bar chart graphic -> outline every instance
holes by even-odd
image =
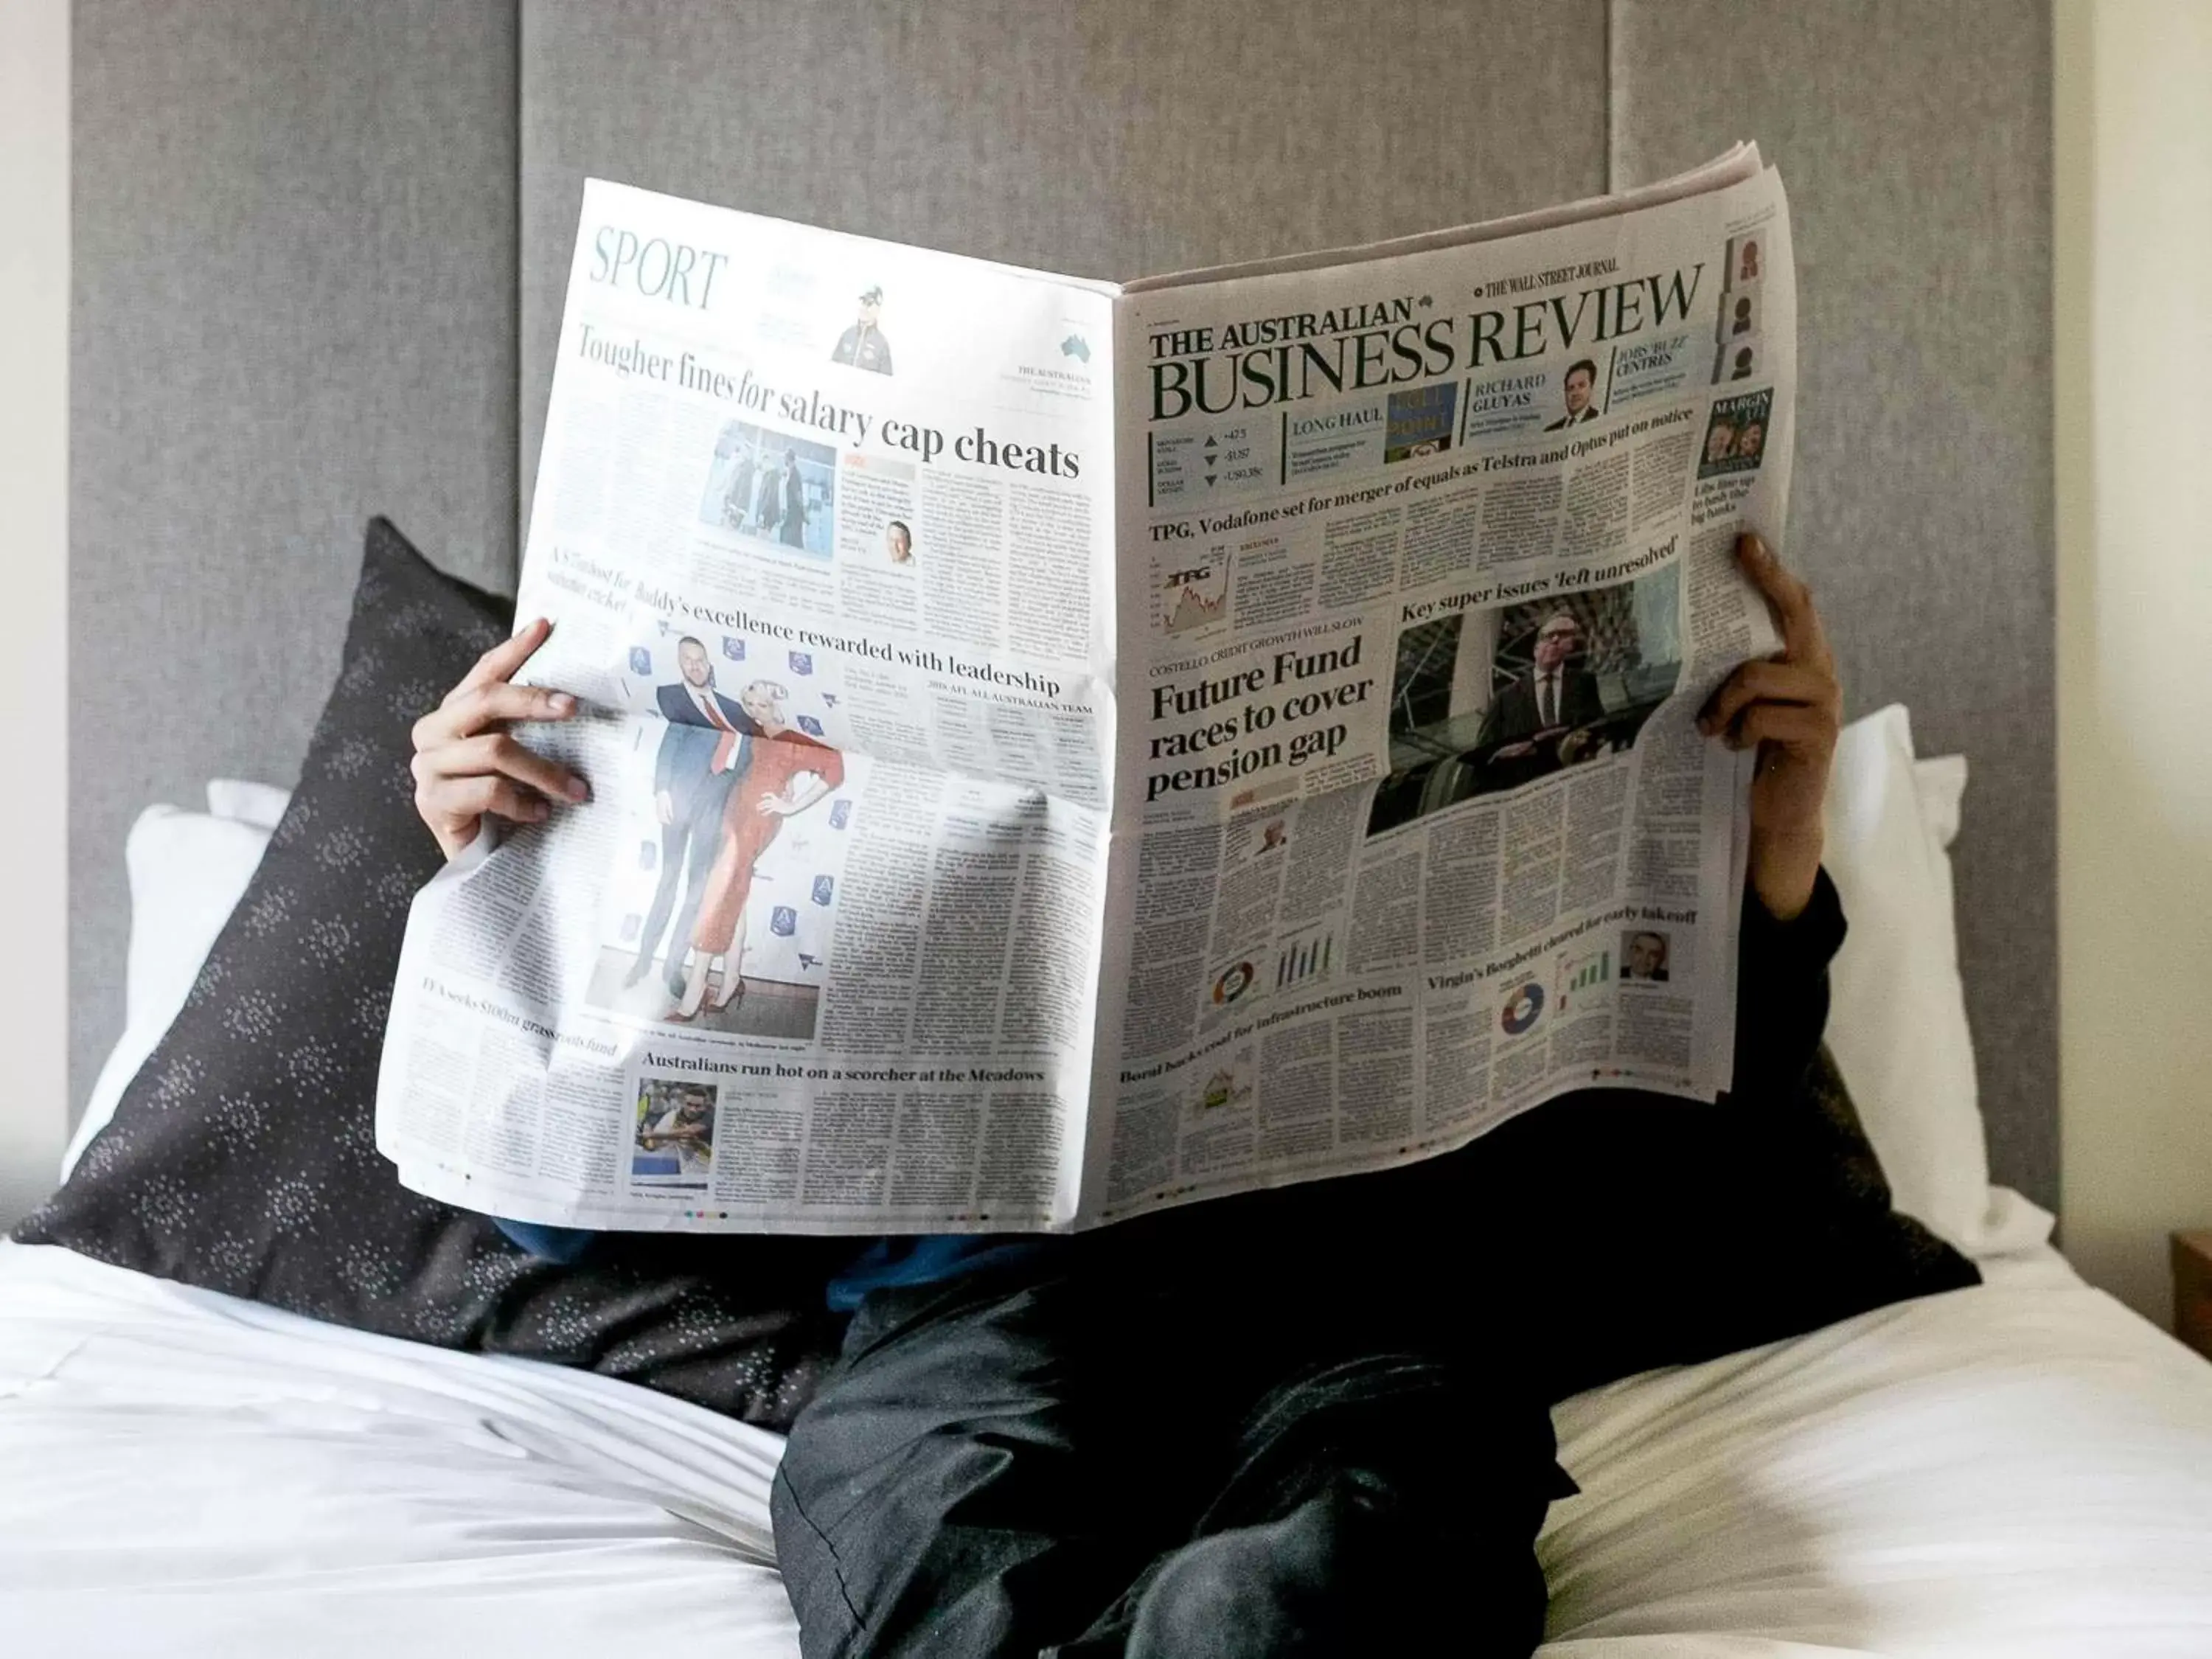
[[[1555,981],[1561,1012],[1603,990],[1611,983],[1611,951],[1601,948],[1582,953],[1563,953],[1559,957]]]
[[[1326,977],[1333,959],[1334,938],[1331,931],[1325,927],[1308,930],[1284,940],[1279,948],[1272,988],[1278,991],[1288,990]]]

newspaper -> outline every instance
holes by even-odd
[[[1710,1099],[1729,1085],[1750,760],[1699,736],[1695,713],[1730,670],[1780,642],[1731,551],[1747,527],[1783,546],[1795,393],[1795,296],[1786,199],[1777,175],[1745,147],[1646,191],[1370,247],[1121,284],[1066,279],[591,182],[586,187],[517,607],[556,624],[523,678],[576,694],[582,714],[519,732],[592,781],[591,802],[477,838],[415,901],[392,1002],[377,1109],[378,1145],[415,1191],[520,1219],[600,1228],[855,1233],[1079,1230],[1169,1205],[1433,1156],[1560,1093],[1598,1082]]]

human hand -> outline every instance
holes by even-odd
[[[1828,641],[1806,585],[1789,572],[1759,538],[1747,533],[1737,539],[1738,561],[1771,606],[1783,635],[1784,648],[1770,659],[1744,663],[1716,690],[1699,716],[1699,729],[1738,750],[1756,746],[1758,754],[1751,798],[1751,838],[1748,880],[1770,913],[1783,921],[1798,915],[1810,899],[1824,845],[1822,811],[1832,756],[1841,728],[1842,695]]]
[[[672,824],[675,818],[675,806],[672,792],[667,790],[658,791],[655,798],[658,819],[664,825]]]
[[[577,711],[576,699],[564,692],[512,685],[512,677],[550,634],[550,623],[540,617],[485,653],[437,707],[416,722],[413,729],[416,808],[449,860],[476,840],[482,816],[489,813],[518,823],[536,823],[548,817],[551,799],[579,803],[589,798],[588,786],[569,769],[529,750],[501,728],[509,720],[566,720]]]
[[[798,805],[787,793],[771,793],[763,797],[757,804],[757,810],[764,814],[781,817],[788,816],[799,810]]]

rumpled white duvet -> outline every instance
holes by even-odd
[[[628,1385],[527,1363],[457,1355],[343,1331],[43,1249],[0,1245],[0,1650],[30,1659],[114,1654],[271,1659],[303,1654],[599,1659],[612,1652],[786,1656],[796,1651],[791,1616],[773,1569],[765,1500],[777,1439]],[[1541,1548],[1553,1592],[1548,1659],[1834,1655],[2212,1659],[2212,1368],[2043,1255],[1989,1266],[1990,1283],[1698,1368],[1649,1375],[1575,1400],[1559,1412],[1563,1460],[1585,1492],[1555,1506]]]

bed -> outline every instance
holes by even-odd
[[[790,1611],[774,1572],[766,1504],[775,1437],[621,1382],[529,1362],[443,1352],[162,1282],[49,1248],[6,1245],[0,1261],[0,1594],[14,1652],[49,1656],[159,1651],[174,1657],[457,1652],[583,1659],[647,1639],[658,1649],[781,1659],[798,1651]],[[1547,1659],[1768,1659],[1812,1655],[2196,1659],[2212,1650],[2212,1368],[2097,1291],[2046,1248],[1990,1263],[1984,1286],[1875,1312],[1802,1339],[1583,1395],[1559,1411],[1563,1460],[1584,1492],[1555,1506],[1540,1550],[1553,1590]]]
[[[337,661],[358,525],[391,511],[448,568],[511,586],[581,178],[587,172],[878,234],[1074,270],[1162,269],[1426,228],[1655,177],[1755,136],[1786,171],[1803,254],[1805,402],[1790,557],[1812,575],[1842,654],[1855,711],[1837,836],[1857,964],[1842,963],[1832,1040],[1902,1208],[1979,1263],[1984,1284],[1867,1315],[1788,1343],[1633,1379],[1562,1407],[1562,1460],[1583,1488],[1553,1508],[1543,1542],[1553,1659],[2212,1655],[2212,1367],[2089,1286],[2047,1243],[2057,1205],[2049,422],[2048,15],[2038,0],[1922,10],[1867,29],[1851,8],[1393,1],[1295,26],[1248,5],[769,5],[79,0],[74,42],[72,1078],[94,1115],[112,1103],[184,996],[198,956],[141,994],[125,836],[149,801],[191,802],[210,775],[289,780]],[[620,1643],[767,1656],[796,1650],[764,1510],[776,1437],[666,1395],[572,1368],[445,1350],[309,1319],[46,1247],[0,1246],[0,1626],[24,1654],[599,1653]],[[230,793],[227,872],[183,908],[211,936],[268,836],[282,793]],[[1429,112],[1417,143],[1373,119],[1371,93],[1425,42],[1412,104]],[[1254,59],[1217,97],[1190,98],[1181,65]],[[1811,83],[1869,90],[1847,107],[1798,94]]]

